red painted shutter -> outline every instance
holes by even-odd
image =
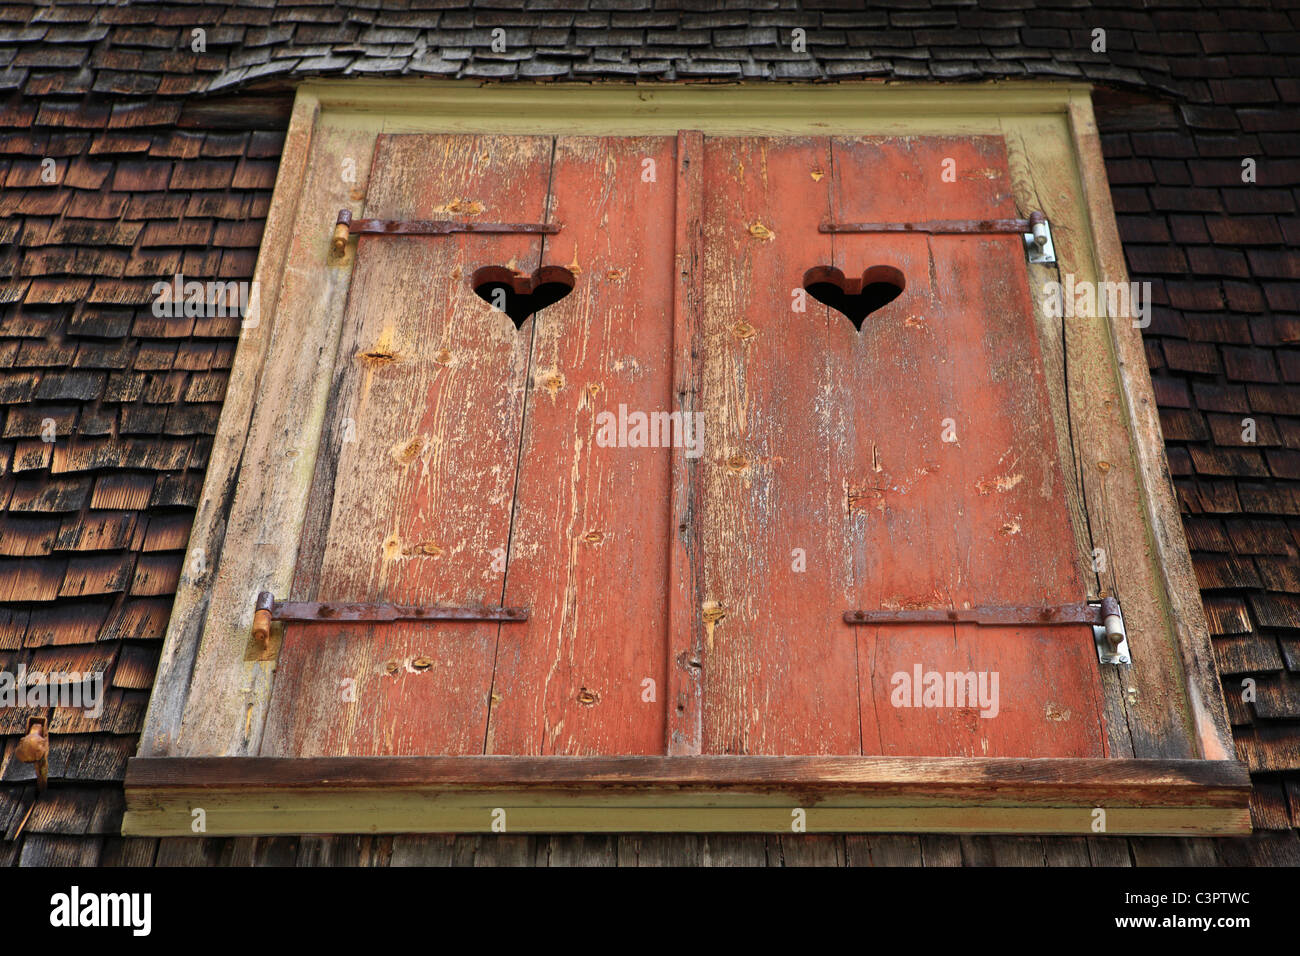
[[[818,232],[819,223],[1014,218],[1006,156],[998,138],[896,138],[892,139],[715,139],[708,148],[704,405],[710,422],[701,531],[705,544],[705,600],[719,607],[707,659],[703,750],[712,753],[1028,756],[1098,756],[1106,752],[1098,669],[1090,626],[1039,628],[964,624],[852,627],[842,621],[843,610],[1061,604],[1085,601],[1034,326],[1023,247],[1019,236],[830,235]],[[859,333],[847,317],[809,298],[806,313],[792,309],[805,270],[827,264],[855,277],[878,264],[901,269],[907,283],[901,296],[866,318]],[[999,714],[982,718],[978,707],[895,706],[894,691],[917,673],[973,673],[998,674]],[[944,160],[954,160],[956,182],[943,182]]]
[[[1094,756],[1106,753],[1098,670],[1089,627],[848,626],[841,615],[851,609],[1060,604],[1084,600],[1032,315],[1023,250],[1017,236],[827,235],[821,222],[1014,217],[1005,152],[996,138],[827,139],[701,138],[672,139],[408,135],[379,137],[366,202],[366,217],[564,223],[558,235],[363,236],[358,244],[335,389],[292,596],[300,600],[529,607],[529,621],[287,626],[262,751],[269,755],[388,754],[625,754],[682,753]],[[805,271],[831,265],[852,276],[879,264],[902,270],[906,289],[861,327],[813,299],[795,311]],[[540,266],[565,266],[576,276],[573,292],[517,327],[474,294],[469,276],[488,265],[530,274]],[[682,401],[704,413],[704,457],[688,463],[681,448],[602,446],[601,415],[669,413]],[[894,674],[997,672],[999,718],[980,718],[978,708],[893,707]],[[956,183],[940,179],[944,159],[955,160]]]
[[[668,451],[596,446],[597,415],[608,408],[667,409],[671,404],[671,329],[664,303],[671,295],[674,140],[408,135],[379,137],[367,198],[366,218],[565,223],[558,236],[458,234],[439,238],[364,237],[359,241],[327,451],[312,491],[324,511],[318,536],[305,536],[293,596],[303,600],[459,605],[521,604],[532,611],[527,623],[480,622],[287,625],[263,752],[273,754],[659,753],[665,736],[661,697],[643,700],[643,680],[662,685],[666,648]],[[518,328],[474,293],[469,277],[489,265],[529,273],[543,265],[564,265],[577,277],[573,292]],[[644,160],[657,162],[654,180],[642,181]]]

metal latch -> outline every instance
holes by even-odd
[[[563,225],[556,223],[520,223],[474,222],[450,220],[409,220],[353,219],[352,214],[348,209],[341,209],[338,215],[332,238],[332,252],[335,257],[343,257],[350,235],[441,236],[460,233],[493,234],[536,234],[553,235],[561,231]]]
[[[271,621],[303,623],[376,623],[400,621],[488,621],[519,622],[529,619],[530,610],[524,607],[408,606],[377,603],[318,602],[276,601],[271,592],[260,592],[256,602],[252,631],[253,637],[261,643],[269,641]]]
[[[1049,223],[1044,213],[1036,210],[1026,219],[960,220],[937,220],[914,222],[830,222],[822,223],[818,230],[824,233],[914,233],[939,235],[1020,234],[1024,240],[1030,263],[1052,264],[1056,262]]]
[[[35,716],[28,719],[28,733],[16,744],[15,755],[20,762],[35,764],[38,791],[46,790],[48,783],[48,764],[49,742],[47,718],[43,716]]]
[[[861,626],[961,623],[983,626],[1060,626],[1088,624],[1093,627],[1099,658],[1104,663],[1131,663],[1120,605],[1114,597],[1106,597],[1099,601],[1050,606],[986,606],[964,609],[910,609],[848,610],[842,615],[846,624]]]

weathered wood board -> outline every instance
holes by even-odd
[[[365,216],[386,219],[472,218],[479,221],[564,223],[558,236],[460,234],[448,237],[364,237],[360,240],[322,468],[332,468],[333,481],[316,480],[316,493],[334,496],[312,548],[302,549],[294,596],[303,600],[529,607],[525,623],[291,624],[286,628],[263,753],[269,755],[497,753],[659,753],[664,745],[664,706],[658,691],[666,668],[667,558],[670,445],[618,445],[620,408],[642,415],[671,409],[672,328],[662,307],[671,294],[672,243],[661,231],[675,205],[673,139],[380,136],[377,145]],[[474,294],[470,280],[479,269],[496,266],[523,273],[563,263],[575,279],[574,292],[519,325]],[[663,168],[664,177],[642,175],[646,159]]]
[[[1001,140],[976,137],[784,140],[732,138],[707,141],[705,377],[702,398],[711,427],[703,481],[704,615],[713,618],[705,653],[705,751],[720,753],[861,753],[994,756],[1102,756],[1105,744],[1098,666],[1090,627],[847,626],[842,610],[1065,604],[1086,599],[1075,557],[1019,237],[819,234],[820,222],[899,222],[1016,216]],[[805,270],[832,264],[848,277],[882,265],[901,271],[903,294],[867,317],[860,332],[843,313],[799,296]],[[987,705],[924,707],[910,683],[918,666],[923,674],[975,673],[985,682]]]
[[[501,626],[486,752],[512,754],[662,754],[665,731],[663,688],[668,642],[668,568],[671,447],[652,426],[640,445],[633,421],[620,442],[621,413],[648,415],[672,411],[672,223],[675,203],[674,138],[558,138],[554,149],[550,215],[564,230],[547,240],[546,263],[569,267],[576,277],[574,291],[534,318],[533,345],[504,602],[532,609],[528,623]]]
[[[359,240],[332,407],[331,431],[321,457],[337,456],[332,494],[319,555],[304,553],[297,574],[317,579],[313,593],[297,591],[301,599],[415,605],[491,605],[500,603],[510,528],[524,398],[528,383],[529,333],[475,294],[468,279],[480,266],[507,266],[530,272],[541,263],[541,236],[463,234],[452,237],[363,237]],[[284,636],[262,753],[268,755],[482,753],[498,628],[492,621],[491,622],[289,625]],[[478,210],[493,221],[542,222],[546,208],[552,142],[545,137],[379,137],[366,204],[366,217],[401,219],[453,218],[460,210]]]
[[[830,140],[709,139],[705,139],[704,290],[701,402],[707,427],[698,521],[703,568],[703,753],[768,754],[860,753],[856,638],[841,616],[852,604],[853,562],[842,481],[852,456],[842,428],[851,419],[862,383],[836,375],[836,346],[854,332],[848,320],[810,298],[803,313],[792,311],[806,269],[829,262],[832,241],[817,228],[829,215]]]
[[[810,832],[922,832],[1095,834],[1096,807],[1105,807],[1104,833],[1235,833],[1250,825],[1243,797],[1250,784],[1244,768],[1222,762],[1089,759],[697,756],[693,757],[573,757],[560,759],[544,757],[321,758],[292,760],[235,758],[135,761],[126,816],[131,832],[168,836],[188,833],[191,806],[203,806],[209,834],[356,832],[356,820],[366,820],[368,832],[480,832],[504,828],[506,832],[694,831],[796,833],[796,820]]]

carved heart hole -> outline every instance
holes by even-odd
[[[847,279],[839,269],[827,266],[814,267],[805,273],[803,287],[812,297],[847,316],[859,332],[866,316],[878,310],[899,296],[905,288],[905,277],[899,269],[884,265],[876,265],[865,270],[860,278]]]
[[[557,266],[543,266],[531,275],[519,274],[502,266],[487,266],[476,270],[470,281],[476,294],[495,308],[506,313],[519,329],[528,316],[562,299],[572,291],[575,279],[568,269]]]

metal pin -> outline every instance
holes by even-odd
[[[15,749],[15,755],[21,762],[35,764],[38,791],[46,791],[48,783],[48,765],[49,743],[47,718],[43,716],[29,717],[28,726],[28,733],[20,740]]]

